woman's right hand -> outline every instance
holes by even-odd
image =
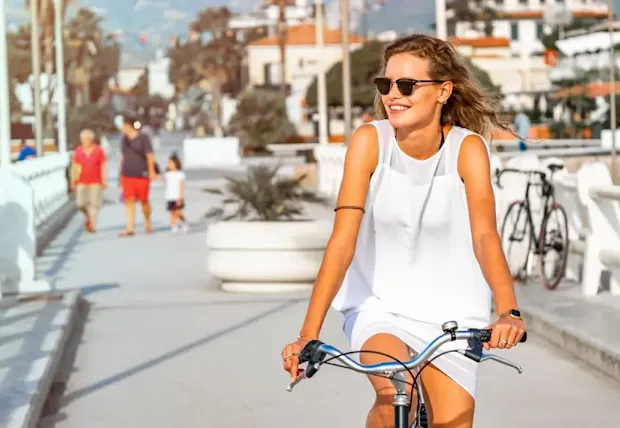
[[[284,370],[290,373],[291,377],[291,381],[294,381],[301,373],[299,369],[299,356],[309,340],[304,338],[300,338],[293,342],[286,345],[282,351],[281,356],[283,360],[283,364]]]

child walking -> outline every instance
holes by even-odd
[[[180,160],[176,153],[173,153],[168,160],[167,170],[165,174],[165,179],[166,187],[165,192],[167,209],[170,213],[170,221],[171,231],[175,233],[180,232],[187,232],[188,226],[182,211],[185,205],[184,200],[185,175],[182,169]]]

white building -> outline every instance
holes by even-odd
[[[595,20],[607,19],[608,10],[607,2],[592,0],[486,0],[484,4],[496,10],[498,16],[490,25],[490,35],[483,22],[474,22],[456,21],[452,12],[450,27],[452,34],[451,39],[461,53],[471,58],[474,64],[488,72],[494,84],[499,85],[506,96],[504,101],[507,108],[521,106],[531,109],[533,98],[531,94],[550,90],[549,67],[545,61],[542,39],[545,34],[551,33],[552,29],[545,24],[545,14],[549,7],[557,8],[563,4],[573,18],[589,18]]]
[[[170,58],[164,56],[163,52],[159,51],[155,60],[148,63],[149,95],[153,96],[158,95],[166,99],[171,99],[175,93],[175,87],[170,81],[169,76]]]
[[[265,5],[258,10],[248,13],[235,15],[229,20],[228,27],[232,30],[240,30],[264,27],[268,28],[269,35],[274,35],[279,16],[279,6],[275,5]],[[285,19],[288,26],[293,26],[298,25],[312,18],[313,7],[312,6],[312,1],[306,0],[294,0],[293,3],[285,8]]]
[[[297,117],[290,117],[295,122],[299,124],[301,111],[307,89],[319,70],[327,72],[332,65],[342,60],[342,36],[341,31],[324,28],[323,35],[324,45],[321,49],[316,46],[316,29],[314,24],[301,24],[289,28],[287,32],[285,56],[286,62],[286,83],[290,85],[290,105],[299,106]],[[280,50],[277,35],[264,37],[247,45],[249,85],[253,87],[277,87],[280,83]],[[352,33],[349,38],[351,51],[358,49],[363,43],[361,36]]]

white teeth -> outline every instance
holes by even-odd
[[[390,110],[404,111],[404,110],[408,109],[408,107],[399,105],[392,105],[391,107],[390,105]]]

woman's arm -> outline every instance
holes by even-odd
[[[462,144],[458,159],[458,172],[464,183],[469,212],[470,223],[474,252],[484,276],[492,291],[496,305],[497,313],[501,314],[511,309],[518,309],[513,283],[508,265],[505,258],[497,228],[497,224],[495,208],[495,199],[491,182],[490,162],[486,144],[479,136],[473,135],[465,138]],[[507,332],[506,338],[509,344],[513,343],[510,339],[520,339],[522,332]],[[496,347],[500,336],[494,332],[491,342],[492,347]],[[518,331],[524,326],[514,325]]]
[[[337,211],[331,236],[327,244],[323,259],[311,296],[305,320],[299,334],[304,340],[317,339],[330,305],[338,291],[353,257],[363,213],[359,210],[344,209]],[[364,207],[371,176],[377,166],[379,150],[377,133],[374,125],[362,125],[354,133],[348,146],[344,164],[344,172],[337,200],[337,206],[350,205]]]
[[[184,198],[184,189],[185,177],[183,176],[179,182],[179,201],[183,200]]]
[[[104,155],[102,160],[101,163],[101,185],[104,189],[108,187],[108,158]]]

